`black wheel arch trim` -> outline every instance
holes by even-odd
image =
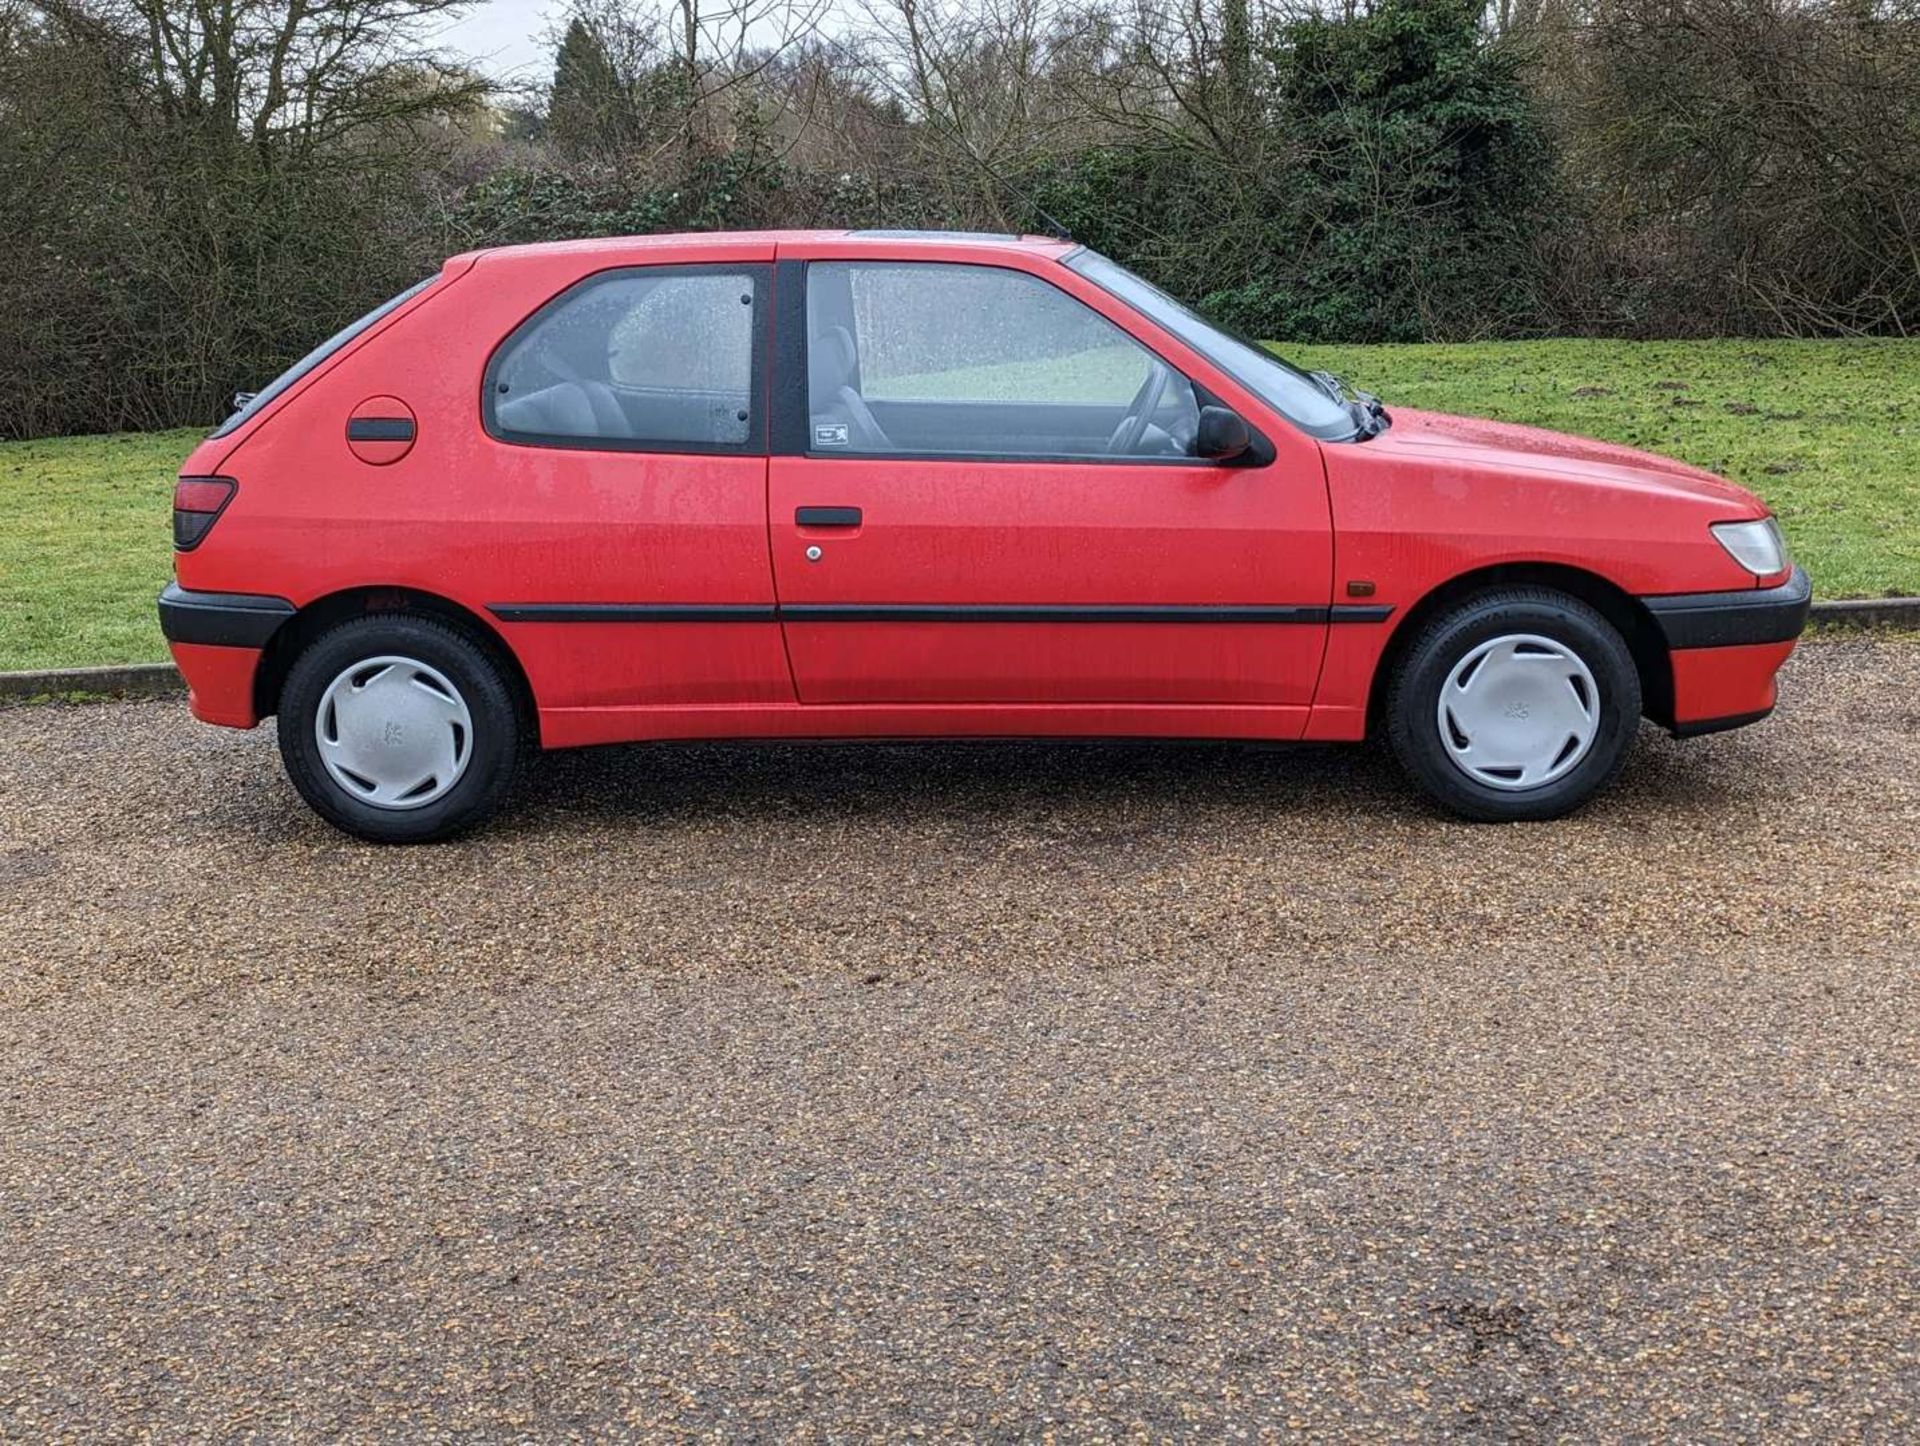
[[[261,649],[296,611],[294,604],[278,596],[194,591],[170,582],[160,595],[157,603],[162,633],[170,643]]]
[[[1796,565],[1786,581],[1772,588],[1651,596],[1641,598],[1672,650],[1683,650],[1785,642],[1798,638],[1804,630],[1811,604],[1811,584],[1804,570]]]

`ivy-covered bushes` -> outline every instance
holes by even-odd
[[[1551,325],[1542,303],[1540,235],[1553,218],[1551,145],[1510,53],[1485,41],[1474,8],[1454,0],[1394,0],[1355,20],[1310,17],[1279,26],[1263,47],[1259,152],[1198,157],[1167,148],[1098,148],[1063,160],[1037,187],[1040,204],[1083,238],[1251,335],[1309,340],[1418,340],[1535,332]]]

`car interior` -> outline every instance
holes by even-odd
[[[497,365],[492,389],[495,421],[501,432],[533,438],[578,438],[688,445],[739,445],[747,439],[749,429],[751,313],[742,307],[738,321],[738,388],[687,386],[684,377],[723,370],[679,355],[690,343],[676,340],[674,326],[647,326],[650,299],[684,277],[638,277],[627,275],[576,292],[516,340]],[[637,329],[647,334],[657,347],[637,356],[622,334]],[[735,291],[741,278],[726,278]]]
[[[572,292],[510,342],[495,368],[489,395],[495,428],[504,436],[701,446],[742,444],[749,434],[751,312],[716,311],[686,283],[712,284],[713,276],[636,276],[629,272]],[[1015,381],[1003,397],[950,394],[938,373],[883,390],[865,388],[853,297],[845,275],[828,272],[811,278],[807,371],[812,452],[884,455],[1173,458],[1193,456],[1201,400],[1188,380],[1138,347],[1139,382],[1128,401],[1046,400],[1020,396]],[[738,387],[695,385],[727,371],[738,373]],[[737,365],[716,365],[716,349],[737,356]],[[724,278],[730,302],[740,279]]]
[[[925,396],[882,395],[864,386],[855,305],[846,271],[817,268],[809,277],[810,333],[808,343],[810,450],[821,453],[840,451],[966,456],[1098,457],[1113,456],[1174,458],[1193,455],[1200,403],[1190,382],[1140,348],[1143,378],[1128,402],[1081,402],[937,395],[943,388],[937,375],[924,381]]]
[[[946,455],[1011,455],[1041,457],[1192,457],[1200,409],[1191,383],[1156,361],[1127,405],[1034,401],[869,397],[862,391],[857,347],[848,328],[832,326],[809,340],[811,450]]]

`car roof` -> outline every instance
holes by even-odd
[[[667,250],[688,254],[710,247],[717,259],[738,255],[744,250],[813,250],[824,244],[847,247],[847,255],[896,255],[916,247],[962,248],[969,252],[1016,252],[1064,255],[1078,248],[1075,243],[1056,237],[968,231],[885,229],[680,232],[580,239],[480,249],[451,259],[448,265],[471,258],[529,259],[542,256],[581,255],[603,257],[610,261],[643,257],[648,251]]]

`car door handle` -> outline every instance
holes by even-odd
[[[834,506],[800,506],[795,511],[795,524],[804,527],[853,528],[861,525],[863,514],[860,507]]]

